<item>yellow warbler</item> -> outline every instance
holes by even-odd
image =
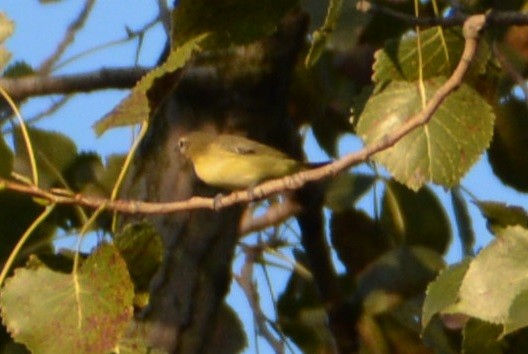
[[[205,183],[217,187],[232,190],[238,190],[250,188],[266,180],[277,178],[296,172],[304,168],[304,164],[273,148],[237,135],[222,134],[218,135],[204,132],[193,132],[179,139],[179,148],[182,154],[192,161],[197,176]]]

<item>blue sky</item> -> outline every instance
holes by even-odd
[[[24,60],[33,66],[37,66],[51,54],[62,37],[68,24],[74,19],[86,1],[82,0],[69,0],[43,5],[33,0],[3,0],[0,5],[0,10],[16,23],[15,34],[6,42],[6,47],[13,55],[14,60]],[[91,127],[93,123],[111,110],[128,92],[109,89],[108,91],[75,95],[60,111],[38,123],[40,127],[63,132],[74,139],[81,150],[96,151],[104,156],[113,153],[122,153],[127,151],[133,138],[132,131],[128,128],[109,131],[101,137],[97,137]],[[112,0],[110,1],[97,1],[93,12],[84,30],[80,31],[64,56],[64,60],[102,44],[126,37],[126,27],[136,30],[156,16],[156,0]],[[493,174],[485,156],[483,156],[461,183],[482,200],[496,200],[528,208],[527,198],[501,183]],[[134,65],[134,59],[138,45],[136,40],[90,54],[63,67],[53,74],[80,73],[105,67]],[[165,42],[165,35],[160,25],[146,33],[139,55],[138,65],[150,66],[155,64]],[[491,238],[476,206],[470,205],[471,213],[474,218],[474,226],[478,237],[477,248],[483,247]],[[252,337],[251,316],[245,300],[236,290],[229,298],[230,303],[237,305],[238,312],[244,322],[250,326],[248,337]],[[23,118],[29,118],[49,105],[56,97],[36,98],[22,108]],[[310,161],[324,161],[328,157],[319,149],[312,136],[308,133],[307,151]],[[350,137],[341,140],[339,152],[342,154],[359,149],[361,145],[357,139]],[[432,187],[446,205],[446,209],[452,218],[451,205],[448,193],[439,187]],[[447,258],[449,262],[457,262],[461,256],[459,244],[456,238]],[[288,272],[275,271],[273,275],[275,283],[281,284]],[[361,203],[361,207],[372,213],[373,205],[371,198],[367,197]],[[269,300],[265,305],[268,310],[272,308]],[[280,290],[283,285],[278,285],[276,291]],[[234,267],[240,266],[240,259]]]

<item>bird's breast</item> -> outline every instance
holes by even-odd
[[[232,190],[237,190],[246,189],[266,180],[281,177],[299,170],[300,164],[294,160],[275,156],[257,155],[243,155],[227,153],[220,156],[205,156],[195,159],[194,164],[195,172],[200,179],[207,184],[217,187]]]

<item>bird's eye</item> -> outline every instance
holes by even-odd
[[[180,151],[184,151],[188,144],[188,142],[186,138],[181,138],[178,143]]]

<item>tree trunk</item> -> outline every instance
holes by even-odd
[[[152,117],[149,131],[143,142],[128,180],[127,197],[163,202],[187,199],[193,195],[214,196],[220,191],[204,185],[195,178],[191,167],[178,151],[178,138],[187,132],[202,129],[240,134],[278,148],[297,158],[302,158],[302,150],[296,128],[288,117],[287,106],[291,76],[299,52],[304,42],[307,20],[303,14],[296,12],[287,16],[273,36],[247,46],[202,54],[183,71],[173,95],[160,114]],[[218,313],[230,285],[232,261],[238,236],[237,229],[243,206],[236,206],[218,211],[202,210],[176,213],[151,218],[163,238],[165,249],[164,263],[151,285],[150,307],[141,315],[148,325],[147,332],[153,345],[174,353],[204,353],[210,347]]]

